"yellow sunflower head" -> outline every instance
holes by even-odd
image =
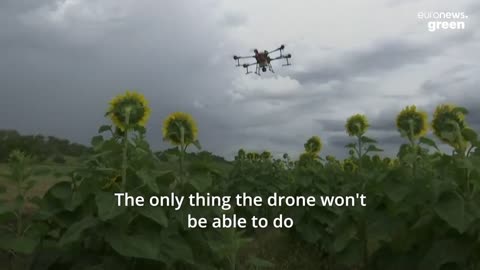
[[[383,160],[384,165],[389,166],[391,166],[393,162],[391,159],[392,158],[387,157],[386,156]]]
[[[351,136],[362,136],[367,130],[369,126],[368,121],[365,115],[357,114],[356,114],[347,119],[347,121],[345,127],[348,135]]]
[[[270,152],[268,151],[263,151],[260,155],[261,159],[263,160],[267,160],[271,159],[272,156]]]
[[[317,154],[321,151],[322,147],[322,145],[321,138],[318,136],[312,136],[311,138],[307,140],[307,141],[304,145],[305,151],[308,153]]]
[[[454,147],[456,147],[463,143],[464,139],[461,133],[467,126],[465,119],[465,115],[463,111],[459,108],[453,105],[447,104],[442,104],[437,107],[434,113],[434,117],[432,123],[432,128],[434,133],[439,139],[448,144]]]
[[[167,117],[164,121],[163,128],[163,134],[164,140],[168,141],[175,145],[182,145],[182,132],[183,134],[183,144],[188,145],[195,142],[197,140],[198,130],[196,123],[192,116],[190,114],[183,112],[174,112]]]
[[[117,96],[110,101],[110,105],[107,114],[111,119],[115,126],[119,129],[123,131],[130,129],[136,126],[144,127],[146,124],[150,115],[150,109],[147,101],[143,95],[136,92],[127,91],[123,94]]]
[[[417,111],[416,105],[411,105],[413,106],[408,106],[401,111],[398,115],[396,120],[396,124],[398,129],[401,134],[410,138],[410,139],[417,138],[424,136],[428,131],[427,113],[423,111]]]

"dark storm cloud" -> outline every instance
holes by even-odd
[[[369,48],[361,50],[348,52],[339,58],[332,59],[318,67],[314,67],[309,72],[300,72],[294,77],[302,83],[326,83],[333,80],[343,81],[358,76],[375,74],[377,76],[384,72],[389,72],[407,65],[421,64],[424,63],[432,57],[440,55],[449,48],[458,44],[458,42],[465,42],[471,40],[473,36],[473,32],[463,32],[465,33],[453,34],[445,39],[427,43],[414,42],[402,39],[379,41]]]
[[[100,124],[106,122],[103,116],[110,98],[126,89],[140,90],[149,100],[153,111],[150,134],[154,145],[158,147],[161,140],[161,122],[168,113],[179,110],[192,111],[191,105],[196,97],[210,95],[212,90],[226,83],[224,77],[210,83],[206,75],[209,68],[216,69],[223,63],[212,64],[208,62],[212,52],[221,40],[221,33],[209,30],[214,23],[207,20],[198,21],[192,18],[192,14],[206,14],[203,6],[194,10],[185,7],[192,5],[169,2],[144,1],[120,19],[96,21],[91,21],[78,15],[71,21],[50,22],[34,15],[38,12],[52,11],[57,7],[48,1],[31,1],[26,4],[16,4],[23,1],[1,2],[2,11],[8,16],[10,29],[0,29],[0,54],[2,58],[0,65],[0,80],[2,84],[0,103],[0,128],[15,128],[25,133],[43,133],[71,139],[87,144]],[[99,4],[104,2],[80,1],[80,5]],[[208,125],[209,119],[201,119],[197,122]],[[210,141],[206,135],[204,142],[207,146]],[[209,39],[203,38],[208,31]],[[31,21],[25,24],[25,18]]]
[[[193,114],[199,126],[201,142],[205,149],[231,158],[240,147],[257,151],[268,149],[275,153],[300,152],[309,136],[319,134],[325,141],[324,153],[344,155],[346,151],[342,146],[351,139],[344,132],[345,119],[337,116],[339,111],[375,108],[377,101],[385,108],[381,113],[368,115],[372,125],[369,132],[387,152],[396,147],[402,140],[396,131],[394,120],[397,113],[399,100],[440,96],[468,107],[471,112],[468,119],[472,124],[480,123],[478,108],[473,90],[472,73],[466,74],[472,67],[466,64],[440,77],[425,78],[424,86],[417,86],[419,93],[385,93],[378,90],[385,72],[394,72],[410,65],[419,64],[431,69],[428,62],[437,56],[443,57],[450,48],[471,41],[473,33],[453,34],[444,39],[427,38],[428,42],[421,42],[401,36],[394,40],[379,40],[362,50],[345,52],[332,45],[327,54],[332,57],[290,77],[283,77],[280,71],[274,76],[262,76],[261,82],[273,77],[284,80],[258,85],[246,92],[233,86],[232,81],[244,74],[233,68],[231,54],[245,48],[227,37],[251,35],[247,25],[255,25],[255,18],[231,11],[217,12],[215,0],[207,2],[139,0],[89,0],[77,1],[35,0],[2,0],[0,4],[0,23],[9,27],[0,27],[0,82],[0,128],[15,128],[24,133],[40,133],[62,137],[87,144],[100,125],[109,122],[103,116],[110,98],[126,89],[136,89],[145,94],[153,110],[149,126],[149,138],[154,148],[169,147],[161,143],[161,121],[172,111],[186,111]],[[51,13],[61,4],[67,2],[78,5],[50,19]],[[466,87],[462,94],[453,95],[447,91],[447,85]],[[243,98],[234,102],[229,94],[231,89]],[[431,113],[436,103],[424,107]],[[357,77],[370,77],[374,80],[361,81]],[[121,8],[113,13],[111,6]],[[269,24],[261,26],[271,29]],[[282,88],[286,83],[292,86]],[[405,88],[400,82],[399,89]]]
[[[479,77],[472,77],[462,73],[464,71],[472,69],[472,74],[479,74],[479,67],[469,68],[472,66],[462,66],[462,68],[455,69],[458,73],[452,72],[448,77],[446,73],[444,77],[427,80],[421,86],[421,91],[428,95],[435,95],[442,96],[445,101],[444,103],[453,104],[464,107],[468,110],[467,120],[470,125],[478,130],[480,127],[480,96],[478,93],[479,89],[478,86],[480,83]],[[432,112],[438,104],[430,104],[429,108],[425,108]]]

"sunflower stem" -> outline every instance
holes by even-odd
[[[359,159],[361,159],[363,155],[362,150],[362,143],[361,136],[357,136],[358,138],[358,146],[359,152],[358,150]]]
[[[128,159],[127,155],[128,145],[128,138],[129,130],[128,125],[129,127],[130,110],[126,110],[126,119],[125,117],[126,122],[124,135],[123,142],[122,164],[122,180],[121,191],[124,192],[126,191],[127,183],[127,175]]]
[[[180,153],[180,158],[179,162],[180,170],[180,179],[182,184],[184,184],[184,168],[183,168],[185,148],[184,146],[185,144],[184,139],[185,131],[183,126],[180,127],[181,138]]]

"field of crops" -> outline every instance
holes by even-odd
[[[298,158],[274,157],[267,151],[256,153],[240,150],[231,165],[225,166],[209,159],[189,161],[186,152],[202,146],[197,139],[198,131],[194,118],[186,113],[174,113],[167,117],[163,126],[163,139],[180,150],[168,157],[169,167],[153,152],[145,138],[149,109],[142,95],[128,92],[113,99],[107,113],[114,124],[100,127],[98,135],[92,138],[93,152],[80,164],[55,181],[41,197],[32,196],[30,190],[46,180],[31,181],[42,173],[27,154],[15,150],[10,156],[8,167],[4,167],[0,191],[4,200],[0,206],[0,269],[176,269],[180,270],[289,269],[369,269],[373,270],[404,269],[434,270],[439,269],[480,270],[480,153],[477,133],[468,126],[467,109],[450,105],[440,105],[431,119],[422,111],[413,106],[405,108],[394,120],[405,143],[399,146],[398,156],[390,158],[379,156],[381,143],[368,136],[368,118],[363,115],[354,115],[346,121],[345,129],[352,142],[345,147],[350,157],[343,160],[323,155],[321,137],[313,136],[303,145],[304,153]],[[244,193],[265,197],[275,193],[285,195],[349,195],[359,193],[367,195],[367,207],[245,207],[231,209],[227,214],[245,217],[259,216],[273,218],[281,214],[295,219],[295,227],[288,229],[188,229],[187,214],[213,218],[224,212],[218,207],[185,207],[177,211],[171,208],[153,207],[116,207],[115,191],[145,196],[176,194],[208,193],[214,195],[234,195]],[[435,142],[447,144],[452,152],[442,153]],[[433,130],[436,140],[425,137],[429,130]]]

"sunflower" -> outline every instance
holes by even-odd
[[[163,134],[164,140],[168,141],[175,145],[182,145],[182,132],[183,134],[183,145],[188,145],[197,141],[198,129],[194,119],[190,114],[183,112],[174,112],[167,117],[164,121],[163,128]]]
[[[464,112],[457,107],[453,105],[447,104],[442,104],[437,107],[434,113],[434,117],[432,123],[432,128],[434,133],[439,139],[455,148],[463,143],[464,139],[461,133],[467,126],[465,121],[465,117]]]
[[[314,155],[318,154],[321,150],[322,149],[322,145],[321,138],[317,136],[312,136],[311,138],[307,140],[307,141],[304,145],[305,151],[308,153],[314,154]]]
[[[237,158],[240,160],[244,160],[246,157],[246,153],[244,149],[240,149],[237,154]]]
[[[416,105],[411,105],[413,106],[408,106],[403,109],[398,115],[396,120],[396,124],[399,131],[403,136],[406,136],[411,139],[418,138],[424,136],[428,131],[427,113],[422,111],[417,111]]]
[[[260,154],[260,158],[263,160],[267,160],[271,159],[271,155],[272,156],[270,152],[266,151],[264,151]]]
[[[367,130],[369,126],[368,121],[365,115],[357,114],[356,114],[347,119],[347,121],[345,127],[348,135],[351,136],[362,136]]]
[[[303,152],[299,157],[299,158],[298,162],[300,166],[306,166],[306,165],[311,163],[312,162],[316,159],[316,156],[313,154],[309,152]]]
[[[150,109],[148,106],[148,102],[142,94],[134,92],[127,91],[123,94],[117,96],[110,101],[110,105],[107,114],[111,119],[115,126],[122,131],[138,126],[144,127],[146,124],[150,115]]]
[[[355,172],[357,170],[358,166],[350,159],[345,159],[342,164],[344,171],[349,172]]]

